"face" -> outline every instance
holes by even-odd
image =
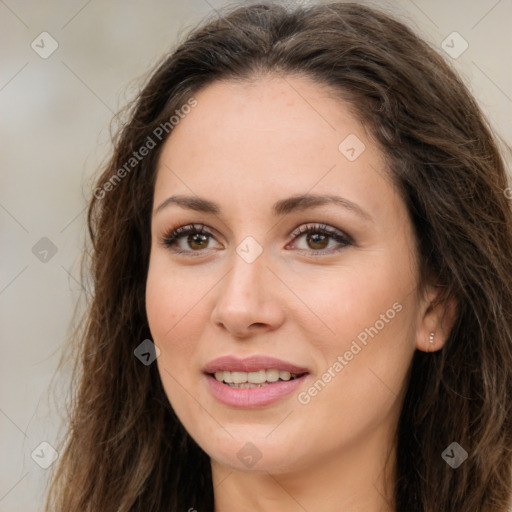
[[[147,314],[153,340],[161,352],[156,362],[169,401],[188,432],[211,457],[213,463],[237,470],[288,472],[342,456],[372,439],[389,440],[398,419],[408,369],[422,327],[423,307],[417,292],[418,278],[414,236],[405,205],[388,178],[382,153],[344,103],[335,99],[306,77],[260,78],[252,83],[216,82],[195,95],[197,106],[181,120],[163,146],[155,185],[151,252],[146,294]]]

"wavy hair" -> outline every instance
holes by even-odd
[[[150,219],[156,164],[163,143],[172,132],[170,128],[158,141],[154,132],[201,89],[219,79],[247,81],[264,74],[307,76],[347,100],[359,120],[365,125],[386,158],[388,172],[406,204],[414,227],[421,269],[420,284],[435,283],[442,291],[441,300],[455,299],[458,313],[443,349],[432,353],[416,351],[411,362],[410,378],[396,434],[397,469],[393,508],[398,512],[506,512],[512,493],[512,213],[506,195],[507,175],[497,139],[466,86],[443,58],[409,28],[382,11],[352,3],[332,3],[289,8],[269,2],[231,6],[194,29],[160,62],[128,110],[128,119],[115,136],[113,153],[98,178],[88,211],[90,246],[87,270],[94,286],[73,353],[75,360],[68,426],[59,461],[55,465],[45,506],[51,512],[118,512],[198,510],[213,511],[213,489],[209,458],[186,432],[173,411],[163,389],[156,364],[146,367],[134,357],[134,349],[145,339],[151,337],[145,311],[145,290],[150,248]],[[455,440],[469,453],[466,462],[453,470],[440,455]],[[137,162],[129,160],[152,137],[155,147]]]

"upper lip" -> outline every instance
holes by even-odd
[[[272,357],[261,355],[255,355],[245,358],[240,358],[230,355],[226,355],[215,359],[206,364],[203,370],[205,373],[212,374],[218,371],[231,371],[252,372],[264,369],[276,369],[282,371],[287,371],[293,374],[299,374],[308,373],[308,369],[289,362]]]

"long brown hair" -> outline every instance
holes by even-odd
[[[213,492],[209,457],[197,446],[176,418],[163,389],[156,364],[145,366],[134,356],[134,349],[150,335],[145,310],[145,286],[150,250],[150,218],[156,163],[163,143],[172,131],[168,119],[202,88],[219,79],[248,80],[263,73],[304,75],[335,91],[349,103],[386,155],[390,175],[406,202],[416,233],[422,285],[432,281],[444,290],[441,300],[456,299],[457,317],[444,348],[434,353],[416,352],[411,363],[410,380],[396,435],[397,451],[396,511],[401,512],[505,512],[511,501],[512,459],[512,214],[506,195],[507,177],[495,137],[471,94],[446,61],[403,24],[384,13],[356,4],[337,3],[290,8],[270,3],[235,5],[201,24],[157,67],[129,112],[129,118],[115,138],[113,155],[99,178],[87,213],[91,244],[90,267],[94,288],[76,349],[77,360],[67,433],[47,498],[48,512],[102,512],[213,510]],[[469,457],[455,470],[442,459],[443,452],[454,440],[467,451]],[[136,162],[130,159],[150,138],[155,143],[147,155]]]

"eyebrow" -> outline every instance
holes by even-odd
[[[301,211],[312,208],[329,204],[334,204],[344,208],[356,214],[366,220],[372,221],[371,216],[357,204],[345,198],[333,195],[323,194],[301,194],[277,201],[272,207],[272,211],[275,216],[283,216],[292,212]],[[221,210],[220,206],[209,200],[195,196],[189,196],[175,195],[166,199],[154,210],[154,216],[163,209],[171,204],[175,204],[183,208],[204,213],[220,214]]]

